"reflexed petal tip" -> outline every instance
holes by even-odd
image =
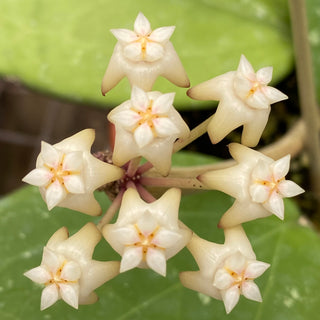
[[[41,284],[43,284],[47,282],[51,277],[49,271],[48,273],[47,269],[41,266],[34,268],[24,273],[24,277],[25,276],[34,282]]]
[[[151,32],[151,28],[149,20],[146,18],[142,12],[139,12],[139,13],[134,23],[134,31],[138,34],[143,35],[147,35]]]
[[[254,76],[254,70],[251,64],[250,63],[243,54],[242,54],[240,58],[239,66],[238,67],[238,71],[242,73],[245,76],[251,80],[252,76]]]
[[[222,293],[222,296],[225,307],[227,314],[229,314],[237,304],[239,300],[240,296],[240,291],[237,285],[235,285],[233,286]]]
[[[59,294],[57,286],[54,284],[52,284],[45,287],[42,292],[41,299],[41,308],[40,306],[41,311],[42,311],[48,308],[54,304],[59,298]]]

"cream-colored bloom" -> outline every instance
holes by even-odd
[[[262,300],[259,288],[253,280],[261,275],[271,265],[256,260],[256,257],[242,227],[238,226],[233,228],[225,229],[225,242],[223,245],[210,242],[200,238],[194,235],[188,246],[188,248],[194,257],[199,267],[200,271],[184,272],[180,274],[181,283],[186,287],[210,296],[216,299],[223,300],[227,314],[230,313],[238,302],[241,294],[251,300],[261,302]]]
[[[170,169],[173,144],[177,138],[186,138],[189,134],[189,129],[179,114],[172,105],[174,97],[174,93],[162,94],[159,92],[145,92],[139,88],[134,86],[132,90],[131,99],[123,103],[111,111],[108,116],[109,121],[115,124],[116,132],[115,145],[113,155],[113,163],[117,165],[121,166],[135,157],[142,156],[149,160],[162,175],[167,175]]]
[[[230,195],[236,199],[233,205],[224,215],[221,219],[219,225],[223,228],[234,226],[241,223],[274,214],[281,219],[284,219],[284,209],[283,198],[297,196],[305,191],[295,183],[284,178],[289,171],[290,159],[290,154],[276,161],[258,152],[239,144],[233,143],[228,146],[232,157],[239,163],[232,167],[220,170],[209,171],[199,177],[200,181],[210,188],[222,191]]]
[[[94,140],[95,134],[93,129],[86,129],[54,145],[42,142],[41,147],[41,151],[37,159],[36,168],[26,175],[22,180],[28,183],[39,187],[42,196],[47,204],[49,211],[56,206],[69,208],[75,210],[91,215],[99,215],[101,211],[100,206],[94,197],[93,192],[99,187],[107,183],[121,178],[123,174],[123,170],[115,166],[103,162],[95,158],[90,152],[91,146]]]
[[[248,146],[253,147],[257,145],[268,120],[268,117],[271,109],[270,104],[289,98],[278,90],[268,85],[272,77],[272,67],[268,67],[262,68],[255,73],[253,68],[243,54],[240,61],[237,71],[231,71],[207,81],[189,89],[188,94],[191,98],[199,100],[220,100],[217,110],[208,126],[208,133],[213,144],[217,143],[223,139],[226,135],[236,128],[243,125],[243,130],[241,143]]]
[[[55,232],[44,248],[41,265],[26,272],[24,275],[37,283],[45,285],[41,298],[41,311],[54,304],[57,300],[62,299],[71,306],[77,309],[79,304],[91,304],[96,302],[99,297],[92,291],[107,281],[119,274],[119,261],[104,262],[92,260],[92,255],[95,247],[101,238],[101,234],[93,223],[88,223],[80,230],[68,239],[68,230],[64,227]]]
[[[163,76],[178,86],[183,87],[189,87],[189,80],[178,56],[172,44],[169,40],[175,28],[174,26],[158,28],[152,31],[148,19],[140,12],[137,17],[134,24],[134,31],[126,29],[112,29],[111,32],[118,40],[102,82],[102,93],[105,94],[110,90],[125,76],[127,76],[132,86],[135,85],[147,91],[151,90],[154,82],[158,76]]]
[[[191,231],[182,225],[178,219],[178,213],[181,194],[180,190],[174,188],[170,189],[159,199],[151,203],[145,203],[140,197],[138,193],[135,189],[130,188],[124,194],[118,218],[115,224],[110,224],[105,226],[102,231],[105,238],[115,250],[122,256],[120,271],[121,273],[136,267],[146,268],[150,268],[165,277],[166,273],[166,260],[178,253],[189,241],[191,237]]]

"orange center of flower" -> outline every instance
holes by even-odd
[[[48,285],[54,284],[58,286],[59,288],[59,284],[64,284],[77,283],[78,281],[79,280],[74,281],[70,281],[62,278],[61,275],[63,269],[67,262],[68,261],[64,261],[60,266],[56,272],[55,274],[51,272],[51,278],[46,284],[45,282],[46,287]]]
[[[149,248],[160,249],[160,250],[164,250],[166,249],[154,243],[152,243],[153,240],[160,227],[158,226],[150,233],[147,235],[143,234],[143,233],[139,228],[137,224],[134,225],[134,226],[139,237],[139,241],[134,243],[132,246],[138,247],[142,247],[143,256],[143,260],[147,259],[146,258],[146,255]]]
[[[69,192],[65,185],[64,180],[65,177],[74,174],[80,174],[80,172],[78,171],[68,170],[64,170],[63,167],[63,163],[65,158],[65,154],[64,153],[61,159],[56,168],[54,167],[49,166],[48,164],[44,164],[44,167],[48,169],[52,175],[51,179],[47,185],[45,186],[46,190],[52,184],[56,181],[58,181],[62,187],[67,191],[65,192]]]
[[[149,104],[145,111],[143,111],[139,110],[134,107],[131,108],[131,110],[137,113],[140,117],[140,118],[137,124],[132,130],[133,133],[140,125],[147,124],[150,128],[152,130],[153,134],[156,138],[157,135],[154,126],[154,120],[155,120],[162,117],[168,117],[165,115],[161,115],[153,113],[152,108],[153,100],[151,100],[150,99]]]
[[[249,280],[253,280],[253,278],[249,278],[244,276],[245,270],[244,270],[239,274],[232,270],[226,267],[225,266],[225,270],[233,277],[234,281],[232,284],[232,286],[237,285],[239,289],[245,281]]]
[[[277,180],[272,176],[271,180],[257,180],[254,182],[265,186],[269,188],[269,198],[274,191],[278,193],[279,193],[279,191],[278,187],[279,183],[285,179],[284,177],[280,179],[277,179]]]
[[[247,95],[247,97],[248,97],[252,96],[255,92],[261,88],[261,84],[257,81],[256,81],[252,83],[252,86]]]

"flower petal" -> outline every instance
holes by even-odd
[[[50,181],[53,175],[49,170],[41,168],[39,168],[33,170],[25,176],[22,180],[23,181],[32,185],[40,187],[47,185]]]
[[[55,303],[59,298],[59,294],[57,286],[54,284],[52,284],[45,287],[42,292],[41,299],[41,311],[48,308],[49,307]]]
[[[254,279],[258,277],[264,273],[270,266],[270,264],[264,262],[258,261],[252,261],[254,262],[249,262],[244,274],[244,277],[247,278]]]
[[[172,231],[162,228],[160,228],[158,232],[156,234],[152,242],[152,243],[164,248],[168,248],[172,246],[182,239],[182,235],[176,232]]]
[[[271,80],[272,79],[273,67],[269,66],[270,67],[265,67],[258,70],[256,74],[256,75],[258,82],[264,85],[267,85]]]
[[[152,32],[149,37],[150,40],[158,42],[163,42],[169,40],[175,29],[175,26],[169,26],[167,27],[161,27],[154,30]]]
[[[148,42],[146,46],[146,55],[145,55],[143,60],[147,61],[148,62],[153,62],[158,60],[164,56],[164,49],[162,45],[154,42]]]
[[[173,135],[176,135],[180,133],[178,129],[173,122],[169,119],[165,117],[161,117],[153,120],[154,127],[156,132],[159,137],[169,137]]]
[[[222,297],[225,307],[227,313],[230,313],[234,307],[235,307],[239,300],[240,294],[239,289],[237,285],[236,285],[234,286],[233,286],[224,292],[220,293],[222,294]]]
[[[283,200],[279,193],[278,193],[275,191],[274,191],[269,198],[269,200],[263,204],[263,207],[275,215],[282,220],[284,219],[284,205]]]
[[[258,88],[255,92],[246,99],[247,104],[251,107],[255,109],[266,109],[270,108],[270,104],[269,101],[262,91],[259,89]]]
[[[124,245],[132,245],[135,243],[140,241],[137,231],[132,225],[127,226],[129,227],[125,227],[113,228],[113,229],[109,231],[108,238],[109,243],[118,242]]]
[[[78,281],[81,275],[81,270],[79,264],[73,261],[68,261],[64,266],[61,273],[61,278],[68,281]]]
[[[75,151],[66,154],[63,160],[63,164],[62,168],[63,170],[74,171],[81,171],[83,167],[83,152],[81,151]]]
[[[131,103],[133,108],[139,111],[146,112],[149,105],[150,104],[150,100],[146,92],[138,87],[137,86],[133,86],[131,94]]]
[[[41,284],[45,284],[46,283],[51,279],[51,275],[48,271],[47,269],[42,266],[38,266],[38,267],[32,269],[24,273],[24,277],[25,276],[30,279],[34,282]]]
[[[245,77],[241,74],[236,74],[236,75],[234,78],[233,84],[235,91],[235,92],[239,98],[240,98],[244,101],[246,100],[252,87],[252,82]]]
[[[241,274],[244,270],[246,266],[247,261],[245,257],[238,251],[237,252],[228,257],[225,262],[225,266],[230,270],[236,272],[237,274]]]
[[[60,160],[60,153],[51,145],[43,141],[41,143],[41,152],[40,154],[44,162],[45,163],[51,167],[56,168],[57,168],[58,165]]]
[[[55,274],[60,266],[61,262],[59,257],[55,252],[51,250],[47,247],[44,247],[43,252],[42,260],[41,265],[45,265],[53,274]]]
[[[148,250],[146,256],[146,261],[148,266],[153,270],[159,274],[163,276],[166,276],[166,260],[165,255],[163,251],[158,249],[148,248]]]
[[[84,182],[82,178],[79,174],[73,174],[71,175],[65,176],[63,180],[64,180],[64,184],[66,189],[71,193],[80,194],[85,193],[85,187]]]
[[[110,118],[110,119],[115,125],[119,125],[125,128],[125,129],[132,130],[136,125],[141,118],[141,117],[137,112],[130,110],[124,110],[126,111],[114,112],[113,114]]]
[[[140,42],[135,42],[129,44],[124,47],[123,52],[124,55],[127,59],[138,62],[143,60],[142,57],[142,53],[141,46]]]
[[[147,123],[144,123],[138,127],[134,132],[134,138],[139,147],[142,148],[149,144],[154,138],[153,132]]]
[[[231,287],[234,281],[234,278],[223,268],[221,268],[217,270],[217,271],[214,278],[213,285],[214,286],[221,290],[225,290]]]
[[[273,177],[272,174],[272,172],[269,164],[265,161],[260,159],[261,160],[258,160],[257,164],[254,168],[252,172],[252,177],[253,181],[257,180],[258,181],[267,181],[271,182]]]
[[[270,188],[262,184],[257,183],[253,183],[255,184],[250,185],[249,190],[250,195],[253,202],[262,203],[263,203],[267,200],[269,196]]]
[[[78,309],[79,299],[79,285],[77,284],[59,284],[61,297],[65,302],[71,306],[76,309]]]
[[[134,30],[137,34],[146,36],[147,35],[152,32],[149,20],[140,12],[139,13],[134,23]]]
[[[175,95],[175,93],[166,93],[168,94],[163,94],[159,96],[159,97],[155,99],[152,105],[152,113],[155,114],[167,114],[172,107]]]
[[[253,281],[246,281],[242,284],[241,289],[241,293],[248,299],[255,301],[262,302],[262,299],[259,288],[258,287]]]
[[[304,192],[305,190],[303,189],[298,185],[294,182],[289,180],[282,180],[278,185],[278,189],[283,197],[292,197],[300,194]]]
[[[254,81],[256,79],[254,70],[252,66],[249,61],[248,61],[244,55],[241,55],[240,61],[239,64],[237,71],[240,72],[246,77],[250,80]]]
[[[288,96],[283,93],[279,90],[275,88],[268,86],[267,86],[263,88],[263,91],[265,95],[269,101],[269,104],[271,104],[284,100],[288,99]]]
[[[142,251],[142,247],[129,247],[127,248],[126,248],[122,257],[121,263],[120,266],[120,273],[127,271],[134,268],[138,266],[142,260],[143,256]]]
[[[271,169],[273,173],[274,180],[279,180],[285,177],[287,174],[289,170],[290,164],[290,156],[289,154],[285,156],[276,161],[271,164]]]
[[[147,237],[148,236],[156,229],[158,225],[158,221],[155,219],[153,215],[152,215],[148,212],[144,212],[137,222],[137,225],[139,229],[143,234],[143,235]]]
[[[66,191],[57,180],[49,186],[46,191],[45,196],[46,202],[49,210],[50,210],[56,206],[65,198],[67,194]]]
[[[111,33],[116,37],[116,39],[125,43],[128,43],[137,40],[137,36],[136,33],[130,30],[126,29],[110,29]]]

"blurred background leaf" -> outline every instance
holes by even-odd
[[[275,216],[246,223],[245,228],[259,260],[271,263],[271,267],[256,281],[260,288],[264,300],[261,304],[241,298],[239,303],[230,315],[226,315],[222,301],[214,300],[185,288],[179,282],[178,274],[182,271],[198,269],[195,263],[186,249],[168,261],[168,273],[166,279],[149,270],[135,269],[120,275],[101,287],[97,290],[100,300],[96,304],[89,306],[82,306],[76,311],[61,301],[43,312],[39,310],[41,287],[33,283],[21,274],[26,271],[40,264],[43,247],[54,232],[62,226],[66,226],[72,234],[79,230],[91,217],[65,209],[57,208],[49,213],[36,187],[25,187],[0,201],[0,320],[21,319],[73,319],[154,320],[163,319],[178,320],[182,319],[191,320],[219,319],[238,320],[246,319],[267,320],[278,320],[289,319],[294,320],[317,319],[319,300],[318,289],[320,278],[319,268],[320,262],[320,238],[312,229],[300,225],[299,211],[292,201],[286,201],[285,222],[280,221]],[[216,227],[219,217],[232,205],[232,199],[219,192],[211,191],[183,197],[180,209],[180,219],[202,237],[215,242],[223,243],[223,232]],[[119,260],[118,256],[103,239],[96,248],[94,258],[101,260]],[[210,157],[193,156],[189,154],[185,159],[180,155],[178,160],[187,165],[194,163],[208,163]],[[105,211],[109,203],[103,193],[99,193],[97,196]]]
[[[255,69],[269,65],[274,65],[274,82],[281,80],[292,70],[293,63],[287,0],[235,0],[224,1],[216,0],[167,0],[163,1],[135,0],[93,0],[89,1],[69,0],[0,0],[0,18],[0,75],[16,77],[31,88],[75,101],[113,107],[128,99],[130,95],[129,83],[125,79],[104,98],[100,92],[100,84],[116,41],[108,29],[115,28],[125,28],[132,29],[134,21],[139,11],[143,12],[149,19],[153,28],[170,25],[176,25],[176,31],[172,37],[172,41],[183,63],[193,85],[236,68],[241,54],[245,54],[252,63]],[[185,89],[177,88],[165,79],[159,79],[153,88],[165,92],[177,91],[175,104],[179,109],[198,108],[206,104],[192,101],[185,94]]]

